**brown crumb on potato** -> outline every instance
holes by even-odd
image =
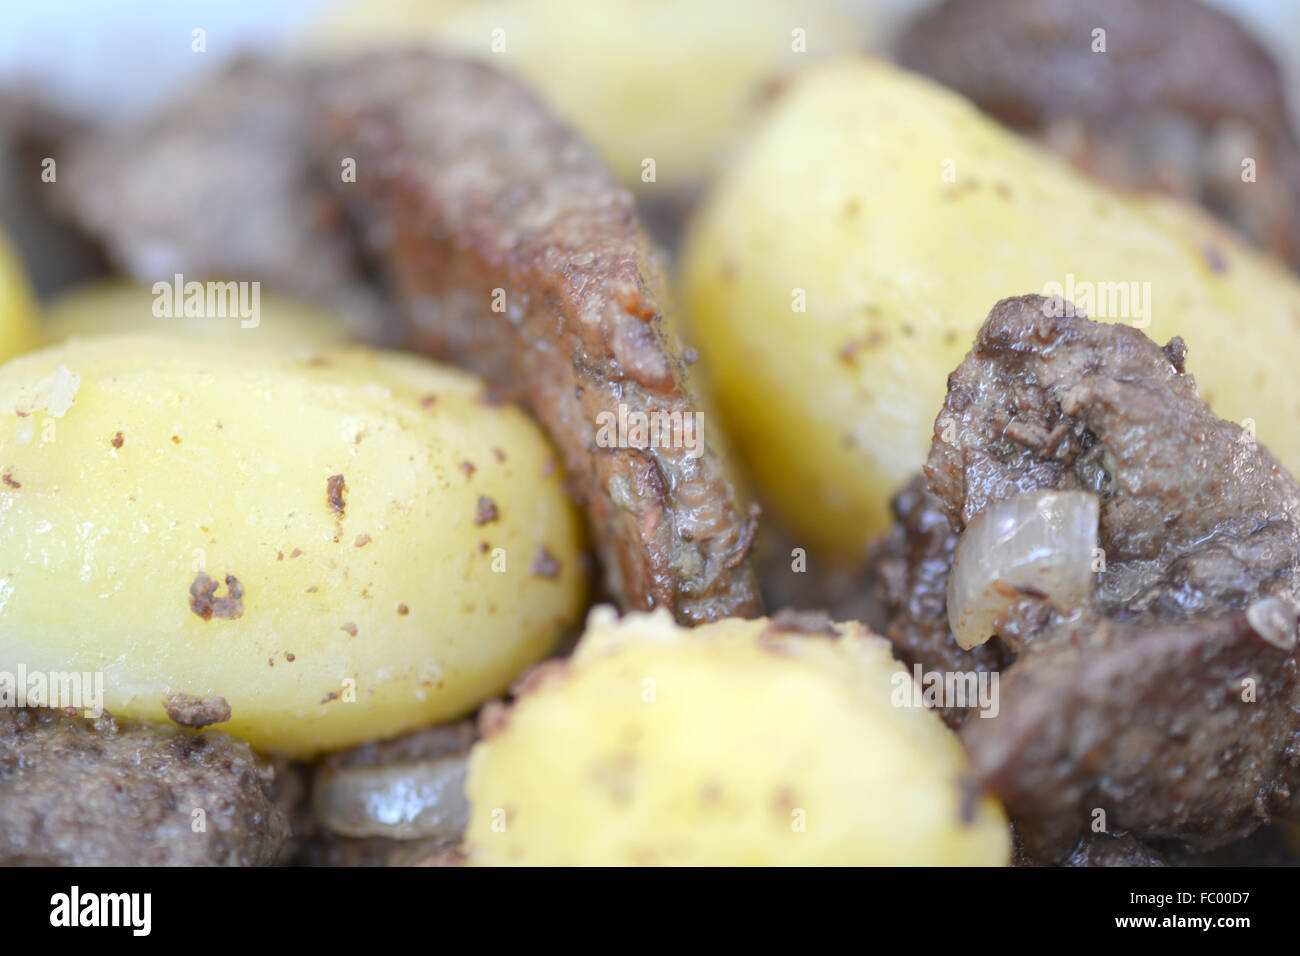
[[[178,725],[196,729],[215,724],[227,722],[231,719],[231,709],[225,698],[217,696],[206,698],[195,697],[179,693],[169,693],[164,700],[167,717]]]
[[[189,589],[191,610],[202,619],[206,621],[214,617],[226,619],[237,619],[242,616],[244,609],[242,599],[244,592],[241,582],[231,574],[225,577],[227,596],[217,597],[218,582],[203,572],[199,572]]]
[[[542,544],[538,550],[530,568],[530,573],[534,576],[547,579],[553,579],[559,575],[561,567],[560,562],[546,546]]]
[[[499,511],[495,502],[490,497],[484,496],[479,496],[476,507],[475,517],[474,521],[476,525],[482,525],[496,521],[499,516]]]
[[[123,432],[117,431],[111,440],[111,444],[114,449],[120,449],[124,443],[124,437]]]
[[[404,604],[397,604],[396,613],[400,616],[405,616],[409,614],[409,608]]]
[[[19,489],[22,487],[21,483],[14,479],[11,470],[5,470],[0,476],[0,481],[2,481],[4,485],[13,489]]]
[[[349,622],[341,626],[340,629],[354,638],[358,634],[358,629],[355,623]]]
[[[345,516],[347,487],[345,479],[342,473],[328,477],[327,486],[327,502],[332,512],[341,519]]]
[[[356,537],[354,541],[354,546],[360,548],[370,543],[372,539],[370,535],[362,534]]]

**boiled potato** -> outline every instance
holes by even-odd
[[[716,0],[703,4],[681,0],[490,0],[346,0],[327,9],[309,29],[305,43],[312,56],[330,56],[425,42],[516,72],[593,143],[622,182],[646,192],[688,188],[702,178],[710,162],[741,129],[769,79],[814,56],[862,48],[869,31],[829,0],[795,3],[784,0]],[[643,178],[644,160],[655,160],[653,183]]]
[[[33,295],[16,254],[10,246],[4,235],[0,233],[0,363],[35,346],[37,342],[35,323],[36,308]]]
[[[806,542],[844,555],[860,553],[866,538],[888,526],[888,498],[924,463],[950,371],[960,362],[995,301],[1015,294],[1065,292],[1093,318],[1132,322],[1161,344],[1181,334],[1190,349],[1189,368],[1218,415],[1256,426],[1258,436],[1296,473],[1300,466],[1300,283],[1192,209],[1109,192],[987,119],[950,91],[883,64],[850,59],[804,74],[785,92],[737,165],[722,179],[687,240],[684,270],[686,300],[702,355],[707,358],[727,423],[770,502]]]
[[[579,524],[551,450],[536,425],[517,408],[485,404],[479,379],[417,358],[356,349],[290,362],[257,349],[124,334],[89,338],[30,354],[0,367],[0,659],[37,671],[103,672],[105,709],[117,715],[166,720],[166,695],[226,699],[233,717],[221,727],[268,751],[297,755],[356,744],[463,714],[503,688],[580,617],[584,596]]]
[[[966,767],[961,745],[933,711],[895,704],[913,679],[892,657],[887,642],[855,625],[837,625],[838,637],[782,633],[764,620],[727,619],[692,630],[678,629],[666,611],[629,615],[619,622],[610,608],[597,608],[571,661],[547,665],[524,681],[525,691],[472,753],[467,788],[472,811],[464,846],[472,864],[667,864],[752,865],[859,864],[1004,864],[1009,858],[1009,834],[1001,809],[991,798],[979,799],[964,786]]]
[[[288,352],[309,353],[315,350],[356,343],[357,337],[338,316],[319,307],[264,290],[260,291],[257,323],[237,317],[194,317],[155,315],[158,298],[150,287],[121,280],[102,280],[86,284],[60,297],[48,308],[41,323],[43,336],[48,343],[59,343],[71,338],[125,332],[171,335],[199,340],[266,348],[284,355]]]

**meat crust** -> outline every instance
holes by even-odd
[[[387,313],[380,296],[366,284],[360,251],[345,228],[341,212],[309,164],[305,103],[316,70],[261,58],[242,58],[167,101],[160,109],[72,140],[59,159],[59,179],[52,201],[69,218],[102,242],[110,259],[131,278],[149,285],[183,274],[186,280],[255,280],[297,296],[321,302],[359,323],[359,331],[376,338]]]
[[[1090,322],[1061,301],[1027,296],[998,302],[950,382],[926,470],[929,492],[913,483],[894,502],[900,521],[877,561],[877,588],[886,595],[886,630],[901,656],[944,671],[996,666],[986,655],[1004,655],[999,712],[991,719],[965,720],[961,733],[979,780],[1006,803],[1032,858],[1062,863],[1103,812],[1107,829],[1207,849],[1245,837],[1276,814],[1286,814],[1300,780],[1300,691],[1296,655],[1297,569],[1300,565],[1300,487],[1269,453],[1237,425],[1217,419],[1201,401],[1184,367],[1185,349],[1178,339],[1161,349],[1134,328]],[[942,599],[958,533],[988,505],[1039,489],[1092,491],[1100,498],[1099,541],[1106,559],[1091,608],[1066,619],[1037,597],[1026,595],[1004,615],[998,638],[968,653],[958,648],[949,631]],[[934,519],[941,507],[951,523],[947,532]]]
[[[900,39],[900,62],[962,93],[995,118],[1042,141],[1091,174],[1125,188],[1154,189],[1194,200],[1300,269],[1300,159],[1278,69],[1266,50],[1230,17],[1195,0],[948,0],[919,17]],[[1255,181],[1243,181],[1242,161],[1255,159]],[[1097,28],[1106,30],[1104,53],[1093,50]]]
[[[723,464],[721,440],[694,384],[664,297],[667,286],[657,254],[638,223],[632,197],[615,184],[593,152],[516,80],[487,67],[424,52],[365,59],[324,77],[319,85],[320,165],[329,169],[354,159],[357,182],[339,182],[338,191],[402,298],[417,348],[476,370],[503,396],[527,401],[563,454],[571,490],[586,509],[612,594],[627,608],[669,607],[684,624],[761,612],[759,597],[747,556],[756,530],[756,511],[746,507]],[[667,444],[646,436],[622,441],[608,425],[633,418],[693,426],[703,412],[702,454],[692,454],[683,431]]]
[[[275,772],[243,742],[217,731],[195,735],[164,724],[73,717],[54,710],[0,709],[0,865],[119,866],[267,865],[278,861],[289,834],[288,817],[277,799]],[[196,827],[196,810],[202,810],[202,829]]]

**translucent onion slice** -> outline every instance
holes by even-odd
[[[1269,596],[1256,601],[1249,606],[1246,611],[1247,620],[1254,631],[1265,640],[1286,651],[1293,651],[1297,642],[1296,634],[1297,614],[1296,608],[1287,600],[1277,596]]]
[[[408,839],[431,837],[459,838],[467,822],[468,806],[464,791],[467,754],[458,754],[437,759],[373,766],[351,766],[318,774],[314,789],[314,808],[318,819],[333,831],[345,836]]]
[[[950,626],[959,645],[966,650],[983,643],[993,636],[1006,609],[1024,595],[1040,595],[1065,616],[1083,606],[1093,593],[1093,554],[1098,545],[1099,502],[1095,494],[1079,491],[1040,491],[1028,493],[989,506],[970,522],[958,542],[948,586],[947,605]]]

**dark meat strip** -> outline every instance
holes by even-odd
[[[762,610],[747,555],[757,525],[725,469],[713,415],[704,414],[704,454],[693,458],[684,447],[608,447],[598,429],[624,412],[681,421],[705,410],[689,378],[682,344],[665,313],[665,279],[655,251],[638,223],[632,197],[614,183],[593,152],[516,80],[487,67],[426,52],[365,59],[321,79],[321,167],[336,168],[347,158],[356,159],[357,181],[337,188],[403,298],[417,348],[479,371],[504,396],[528,402],[563,454],[571,489],[586,509],[612,592],[625,608],[668,607],[686,624]]]
[[[380,296],[364,282],[363,262],[338,207],[311,168],[306,147],[308,115],[303,107],[315,75],[311,68],[246,57],[170,99],[160,110],[73,140],[59,159],[58,184],[47,186],[57,207],[104,245],[110,258],[123,272],[141,283],[172,282],[176,272],[191,280],[260,281],[273,288],[325,304],[359,323],[358,331],[379,339],[386,312]]]
[[[49,297],[107,270],[100,251],[66,223],[60,222],[48,207],[52,193],[57,191],[57,182],[43,182],[43,177],[60,175],[57,163],[48,167],[46,161],[63,155],[63,145],[89,135],[92,127],[88,118],[68,113],[28,86],[0,88],[0,224],[17,249],[27,275],[39,297]]]
[[[1081,619],[1062,621],[1054,612],[1014,609],[1016,660],[1004,677],[998,717],[967,722],[962,733],[978,775],[1043,847],[1065,854],[1096,808],[1105,809],[1111,825],[1147,836],[1175,838],[1197,847],[1214,847],[1247,834],[1285,806],[1300,779],[1300,689],[1296,675],[1295,610],[1300,543],[1300,488],[1267,451],[1205,407],[1182,366],[1185,350],[1178,339],[1161,349],[1135,329],[1066,316],[1061,301],[1029,296],[998,302],[976,338],[975,346],[952,376],[925,473],[958,529],[991,503],[1040,488],[1093,490],[1100,496],[1100,541],[1107,557],[1094,608]],[[1250,614],[1270,604],[1282,610],[1281,625],[1261,628]]]
[[[1020,656],[1001,681],[1001,711],[996,718],[968,720],[962,732],[976,774],[1017,816],[1045,831],[1040,844],[1049,848],[1058,829],[1063,841],[1072,838],[1098,808],[1106,812],[1107,826],[1133,830],[1141,836],[1175,838],[1194,846],[1213,847],[1251,834],[1286,797],[1295,778],[1298,692],[1294,654],[1265,641],[1250,628],[1242,611],[1196,618],[1193,622],[1144,625],[1103,619],[1064,642],[1043,638]]]
[[[69,716],[58,710],[0,709],[0,865],[121,866],[264,865],[276,862],[289,835],[288,816],[279,804],[274,771],[245,744],[223,733],[211,731],[197,735],[166,725],[102,718],[95,720]],[[203,810],[203,832],[195,832],[195,809]]]
[[[917,18],[900,40],[900,62],[960,92],[997,119],[1043,141],[1092,174],[1124,187],[1171,192],[1196,201],[1293,266],[1300,267],[1300,160],[1277,67],[1264,48],[1227,15],[1193,0],[948,0]],[[1241,163],[1248,157],[1256,160],[1256,180],[1244,183]],[[1106,52],[1093,52],[1093,30],[1106,30]]]

